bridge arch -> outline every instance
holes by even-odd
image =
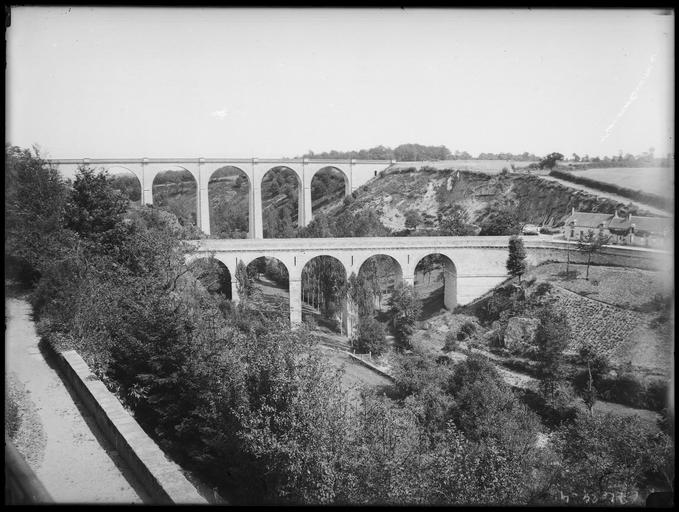
[[[182,224],[191,223],[197,226],[198,212],[198,182],[197,175],[185,167],[178,165],[168,165],[155,171],[152,182],[152,201],[154,205],[165,208],[177,216]]]
[[[351,194],[351,183],[349,175],[340,167],[333,165],[327,165],[316,170],[311,177],[310,187],[311,187],[309,200],[311,201],[311,211],[312,215],[318,209],[334,199],[344,197]],[[343,183],[343,189],[341,193],[337,194],[338,186],[340,179]]]
[[[359,267],[358,277],[371,283],[374,290],[375,309],[379,311],[386,311],[386,302],[394,289],[398,284],[404,280],[403,266],[396,258],[387,254],[379,253],[370,255],[363,260]]]
[[[143,187],[141,173],[123,165],[111,165],[98,168],[107,172],[112,179],[112,183],[114,188],[120,191],[128,197],[131,203],[140,205],[142,201]]]
[[[210,225],[210,233],[219,238],[247,238],[251,232],[252,214],[252,196],[251,192],[252,182],[247,172],[243,169],[234,165],[225,165],[214,170],[208,174],[207,192],[209,205],[208,213]]]
[[[260,256],[252,259],[246,266],[246,270],[261,295],[263,302],[286,317],[291,308],[291,297],[290,274],[288,267],[283,260],[270,256]]]
[[[303,313],[302,318],[315,318],[318,323],[323,323],[332,330],[343,333],[343,326],[346,330],[346,295],[347,271],[345,266],[339,259],[329,255],[321,254],[310,258],[304,265],[301,272],[301,295],[302,303],[307,305],[307,309]]]
[[[211,294],[219,294],[228,300],[232,300],[233,277],[226,264],[217,258],[209,256],[199,256],[191,261],[190,266],[191,272],[195,278],[194,286],[198,286],[198,282]]]
[[[259,185],[261,192],[261,196],[262,226],[263,238],[293,238],[296,234],[296,230],[301,226],[304,213],[303,206],[303,182],[299,173],[291,167],[284,165],[269,168],[262,176]]]
[[[414,282],[415,288],[423,301],[423,313],[438,311],[442,306],[451,311],[457,306],[457,268],[451,257],[439,252],[432,252],[420,258],[415,265],[414,274]]]

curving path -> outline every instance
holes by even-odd
[[[118,503],[125,504],[151,502],[131,477],[131,473],[97,428],[93,419],[77,405],[56,371],[45,358],[38,345],[39,340],[31,316],[31,307],[24,299],[6,298],[5,313],[5,329],[6,383],[19,389],[22,422],[15,440],[17,448],[57,503],[90,503],[105,504]]]

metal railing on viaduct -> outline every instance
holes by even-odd
[[[249,227],[249,238],[259,239],[263,238],[263,228],[262,181],[265,175],[273,169],[284,167],[292,171],[297,178],[298,190],[298,225],[303,228],[312,220],[312,210],[311,187],[313,178],[319,171],[330,168],[337,170],[343,175],[345,184],[345,195],[349,195],[379,172],[395,164],[395,160],[359,160],[273,159],[175,158],[132,158],[86,159],[51,159],[45,160],[65,174],[74,175],[77,168],[83,165],[105,169],[111,172],[127,171],[136,176],[140,183],[142,192],[141,197],[143,204],[153,204],[153,186],[155,178],[162,172],[170,170],[188,171],[194,178],[197,186],[196,195],[196,224],[205,234],[210,234],[210,209],[208,193],[208,184],[213,174],[218,170],[225,167],[234,167],[241,171],[248,181]]]

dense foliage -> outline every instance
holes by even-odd
[[[291,331],[286,319],[270,311],[246,291],[252,284],[248,269],[241,263],[234,277],[242,301],[233,305],[218,290],[203,286],[206,265],[186,262],[192,247],[184,241],[195,234],[172,215],[151,206],[124,212],[120,194],[113,193],[106,175],[81,169],[72,189],[34,155],[17,148],[6,148],[7,187],[6,255],[24,263],[10,275],[30,274],[36,283],[31,298],[41,334],[58,349],[76,348],[105,382],[133,410],[138,421],[172,457],[214,485],[233,504],[518,504],[560,503],[560,492],[581,493],[606,489],[635,490],[652,478],[672,478],[672,442],[667,434],[645,434],[634,421],[583,416],[550,432],[554,442],[538,443],[546,429],[501,378],[489,360],[472,354],[459,363],[414,352],[395,361],[396,384],[388,396],[367,391],[360,395],[348,395],[341,378],[315,344],[315,338],[303,328]],[[392,319],[406,340],[416,316],[417,302],[411,287],[399,286],[391,301]],[[562,327],[558,315],[543,321],[546,370],[552,370],[554,362],[547,357]],[[349,277],[351,300],[364,300],[351,290],[358,278]]]
[[[391,234],[390,230],[383,225],[374,210],[367,210],[356,212],[352,212],[346,209],[338,215],[329,216],[325,215],[316,217],[305,227],[299,230],[298,237],[305,238],[333,238],[387,236]]]
[[[356,151],[338,151],[334,150],[318,153],[310,151],[302,156],[306,158],[331,159],[363,159],[388,160],[393,159],[399,161],[445,160],[453,157],[450,150],[444,146],[426,146],[418,144],[402,144],[393,149],[381,145],[373,148]]]
[[[509,238],[509,256],[506,265],[509,274],[514,277],[518,276],[520,281],[521,277],[525,272],[527,267],[526,260],[526,254],[522,239],[515,235]]]

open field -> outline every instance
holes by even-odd
[[[591,265],[589,271],[589,280],[584,279],[586,272],[586,266],[579,264],[570,264],[570,272],[577,272],[577,279],[563,280],[562,275],[565,270],[565,263],[548,263],[530,269],[525,276],[526,281],[534,277],[545,280],[557,282],[559,286],[580,295],[621,308],[632,308],[645,305],[652,301],[656,294],[671,295],[673,288],[672,280],[667,275],[654,271],[620,267],[597,266]]]
[[[605,183],[609,183],[634,190],[638,190],[659,195],[665,197],[673,197],[674,193],[674,168],[653,167],[645,168],[621,168],[606,168],[571,171],[572,175],[599,181]]]
[[[438,169],[447,169],[464,170],[482,172],[490,174],[499,174],[505,166],[511,171],[511,163],[517,168],[528,166],[532,162],[528,161],[489,160],[443,160],[440,161],[404,162],[397,163],[393,168],[402,168],[415,167],[419,170],[422,166],[429,166]]]

